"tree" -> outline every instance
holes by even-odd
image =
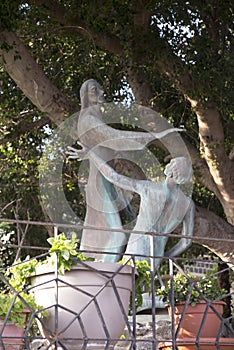
[[[233,77],[234,53],[233,36],[233,1],[206,0],[202,1],[106,1],[61,1],[31,0],[24,2],[17,0],[3,0],[1,4],[0,38],[1,76],[0,94],[1,98],[1,142],[3,175],[14,174],[20,157],[22,168],[27,163],[22,155],[23,149],[32,162],[37,162],[45,133],[45,126],[55,127],[73,112],[78,110],[78,92],[82,82],[91,77],[95,78],[103,84],[109,98],[123,98],[129,94],[128,83],[131,88],[136,102],[159,111],[176,126],[183,125],[187,130],[184,136],[194,166],[196,182],[194,197],[197,204],[196,209],[194,236],[224,261],[233,263],[234,211],[234,150]],[[7,163],[4,152],[8,152],[7,157],[16,159],[14,165]],[[36,171],[31,169],[30,175],[36,183]],[[5,195],[5,201],[1,200],[4,208],[8,203]]]

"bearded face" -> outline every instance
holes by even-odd
[[[86,108],[93,105],[99,104],[105,102],[104,95],[104,93],[100,85],[94,79],[90,79],[83,84],[80,90],[81,103],[82,109]]]

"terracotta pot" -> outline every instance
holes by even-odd
[[[183,319],[181,324],[177,339],[190,338],[196,338],[202,322],[205,313],[206,307],[206,302],[199,302],[194,306],[188,305]],[[221,320],[213,310],[209,306],[205,321],[202,327],[202,331],[200,335],[201,338],[212,338],[217,336],[221,324]],[[185,304],[181,303],[175,305],[175,311],[174,315],[175,331],[179,325]],[[213,302],[213,306],[220,316],[222,316],[224,302]],[[168,309],[170,317],[172,318],[170,306]]]
[[[3,326],[4,328],[2,334],[0,336],[0,349],[13,350],[21,350],[23,347],[24,327],[20,327],[15,325],[14,323],[10,323],[10,322],[3,325],[3,322],[0,322],[0,331],[2,331]]]
[[[178,350],[198,350],[198,348],[196,344],[196,339],[194,338],[185,338],[182,340],[177,340],[176,345]],[[201,338],[199,344],[199,350],[217,350],[217,345],[215,345],[216,339],[217,338]],[[234,348],[234,338],[220,338],[219,342],[220,350],[233,350]],[[172,342],[167,341],[158,344],[158,349],[161,350],[171,350],[173,349],[172,344]]]
[[[52,342],[58,340],[69,349],[82,349],[86,339],[88,343],[87,349],[104,349],[108,339],[117,339],[109,344],[108,350],[112,348],[123,332],[128,314],[130,293],[132,284],[132,267],[118,264],[94,262],[87,262],[84,266],[80,263],[70,271],[68,271],[63,275],[59,275],[57,281],[53,271],[45,267],[37,271],[36,276],[32,278],[31,282],[34,287],[33,292],[36,302],[49,310],[51,316],[43,322],[44,324],[41,331],[43,336]],[[122,269],[117,273],[117,269]],[[114,287],[112,284],[112,279],[114,282]],[[116,285],[117,297],[115,290]]]

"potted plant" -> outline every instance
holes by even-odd
[[[33,296],[25,292],[17,293],[2,291],[0,294],[0,345],[4,344],[4,347],[9,350],[14,349],[21,349],[23,345],[24,336],[25,332],[25,328],[27,324],[28,318],[31,313],[36,313],[44,316],[47,314],[40,311],[43,308],[37,305]]]
[[[218,279],[216,274],[209,273],[200,279],[188,273],[186,274],[178,274],[173,276],[173,280],[169,280],[166,285],[156,290],[156,294],[161,297],[166,304],[168,308],[169,315],[174,322],[176,343],[178,350],[189,350],[196,349],[196,342],[198,341],[202,349],[216,349],[215,343],[219,338],[220,349],[230,350],[233,346],[233,339],[221,338],[221,330],[223,307],[225,303],[222,300],[223,296],[228,292],[224,289],[219,288],[218,283]],[[163,342],[159,344],[159,350],[165,350],[172,349],[172,342]]]
[[[21,264],[11,268],[18,280],[25,282],[30,276],[31,287],[29,288],[35,299],[36,303],[42,305],[49,313],[49,317],[38,325],[44,338],[48,339],[51,345],[62,345],[69,349],[81,349],[85,341],[90,349],[103,349],[108,342],[109,349],[112,348],[123,332],[125,325],[128,321],[129,302],[134,272],[134,268],[128,265],[127,261],[121,264],[100,262],[90,258],[86,258],[82,253],[77,250],[78,241],[74,233],[70,239],[66,238],[65,234],[61,233],[55,237],[47,239],[51,246],[49,253],[44,260],[40,261],[28,259]],[[138,287],[138,296],[141,297],[139,291]],[[138,270],[141,271],[141,263]]]
[[[14,264],[8,268],[2,280],[6,282],[6,288],[0,292],[0,345],[4,345],[4,348],[11,350],[22,349],[26,331],[29,319],[31,324],[35,321],[35,317],[41,319],[48,316],[48,312],[43,310],[43,307],[36,303],[35,299],[32,294],[29,294],[26,287],[27,276],[33,271],[37,262],[34,258],[32,261],[27,260],[23,263],[19,260]]]
[[[169,315],[172,316],[173,311],[175,326],[177,329],[176,337],[181,338],[196,337],[199,331],[201,337],[216,337],[218,333],[221,323],[221,318],[223,311],[223,305],[225,304],[221,299],[227,292],[227,291],[218,287],[218,282],[217,275],[208,274],[200,279],[188,273],[186,274],[178,274],[173,277],[173,294],[174,298],[172,301],[172,295],[171,280],[168,281],[166,285],[158,289],[156,292],[168,306]]]

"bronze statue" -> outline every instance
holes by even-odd
[[[113,184],[139,193],[141,197],[141,208],[134,231],[170,232],[182,221],[184,217],[182,235],[192,235],[192,225],[193,207],[192,203],[179,189],[176,183],[183,182],[184,177],[190,177],[190,168],[185,166],[187,172],[175,174],[177,162],[169,166],[166,170],[169,176],[174,175],[163,183],[154,183],[150,181],[138,181],[124,177],[114,172],[112,168],[103,164],[115,158],[116,151],[131,151],[142,149],[149,143],[155,139],[160,139],[169,134],[182,130],[175,128],[171,128],[158,132],[124,131],[113,128],[103,121],[100,109],[104,101],[103,92],[100,85],[94,80],[90,79],[83,84],[80,90],[81,100],[81,110],[78,123],[78,133],[79,139],[85,149],[96,149],[89,158],[90,168],[88,182],[86,188],[86,215],[84,224],[86,228],[82,231],[81,249],[93,251],[97,254],[89,253],[98,259],[113,262],[118,261],[125,251],[127,245],[126,253],[133,254],[149,254],[149,236],[132,234],[130,238],[125,233],[117,231],[123,229],[115,199],[116,195]],[[163,253],[167,238],[154,236],[154,254],[159,255]],[[183,206],[180,214],[176,213],[179,218],[167,222],[167,216],[176,208],[175,201],[178,196]],[[189,239],[182,238],[180,242],[168,253],[177,255],[191,243]],[[69,158],[80,158],[82,151],[69,147]],[[157,210],[153,210],[155,203],[159,206]],[[108,253],[99,253],[100,250]],[[112,252],[118,254],[107,254]],[[98,160],[102,165],[101,169]]]

